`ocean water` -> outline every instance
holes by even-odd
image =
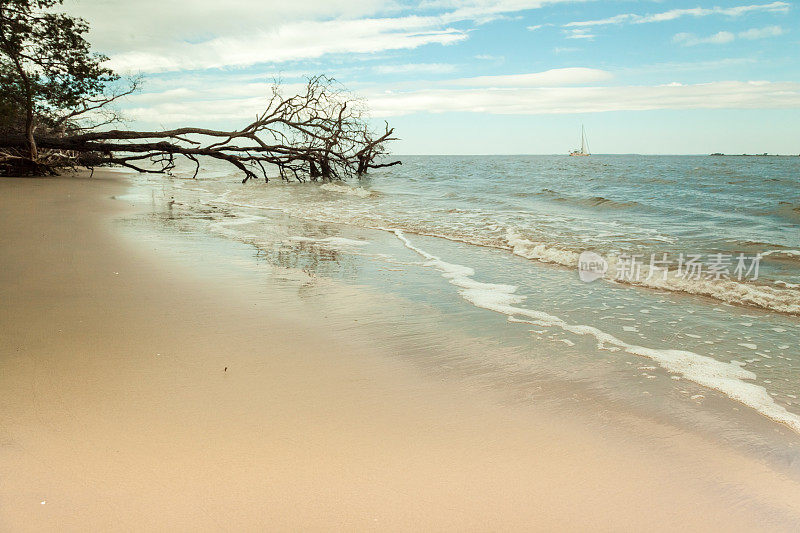
[[[261,261],[396,295],[434,310],[442,328],[459,329],[504,346],[536,372],[583,385],[613,401],[662,412],[735,439],[753,436],[752,419],[766,421],[792,445],[800,432],[800,157],[600,156],[585,158],[561,156],[405,156],[402,166],[379,170],[362,180],[345,183],[242,183],[235,170],[211,160],[194,180],[188,167],[172,177],[135,175],[135,193],[153,203],[153,216],[181,231],[202,232],[252,246]],[[591,250],[608,261],[606,277],[587,284],[578,278],[579,254]],[[618,275],[633,255],[641,262],[640,276]],[[676,268],[691,256],[701,266],[690,275],[679,275]],[[668,261],[651,273],[650,258]]]

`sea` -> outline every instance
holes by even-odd
[[[761,448],[766,456],[800,470],[800,157],[766,156],[520,155],[500,156],[396,156],[403,165],[375,170],[361,179],[326,183],[241,180],[240,172],[225,163],[204,160],[195,178],[193,165],[179,165],[172,175],[132,174],[130,196],[151,206],[142,222],[184,235],[202,235],[225,243],[214,260],[249,260],[378,295],[375,317],[384,316],[383,327],[402,335],[404,324],[424,325],[432,332],[415,356],[422,360],[436,348],[436,331],[460,332],[495,348],[482,355],[455,354],[447,368],[461,365],[499,386],[512,383],[521,401],[606,403],[638,413],[652,413],[717,438]],[[565,382],[577,393],[563,399],[563,389],[543,384]],[[388,309],[398,300],[409,303],[402,314]],[[345,301],[338,312],[348,313]]]

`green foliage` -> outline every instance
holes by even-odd
[[[16,118],[21,112],[32,111],[38,125],[44,125],[91,97],[101,94],[105,86],[118,78],[111,70],[101,65],[108,57],[92,52],[84,36],[88,31],[88,24],[82,19],[50,11],[64,0],[0,0],[0,108],[3,112],[0,126],[10,127],[19,122]]]
[[[24,117],[21,113],[21,108],[17,103],[1,95],[0,96],[0,133],[8,133],[16,131],[21,131],[24,126]]]

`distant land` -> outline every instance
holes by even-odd
[[[755,154],[745,154],[747,153],[739,154],[727,154],[716,152],[709,155],[712,156],[736,156],[759,157],[769,156],[788,157],[796,157],[800,156],[800,155],[786,154],[771,154],[767,153]]]

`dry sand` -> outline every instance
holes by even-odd
[[[789,530],[800,525],[800,483],[751,457],[655,422],[630,433],[608,425],[589,426],[561,417],[540,405],[502,405],[491,395],[459,382],[435,380],[355,335],[350,341],[330,334],[298,305],[263,285],[256,290],[233,278],[215,279],[200,270],[170,263],[126,240],[112,221],[131,206],[110,197],[126,190],[122,178],[98,172],[94,178],[2,179],[0,188],[0,530],[220,530],[224,529],[553,530]]]

